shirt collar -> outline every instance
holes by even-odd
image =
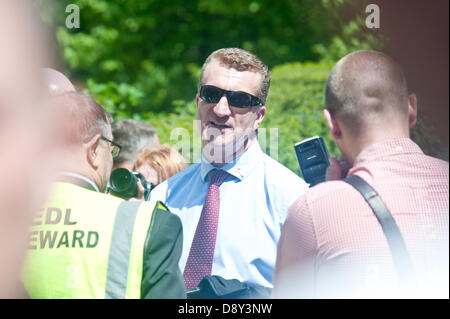
[[[97,185],[90,179],[86,177],[76,173],[68,172],[60,172],[58,173],[59,177],[58,180],[71,183],[97,192],[101,192],[100,191]]]
[[[257,164],[262,158],[263,153],[261,149],[257,140],[242,154],[236,158],[231,162],[227,163],[223,166],[219,168],[234,176],[240,180],[242,180],[248,176],[251,171],[255,168]],[[208,173],[212,170],[218,168],[212,164],[207,161],[202,154],[201,163],[201,177],[204,182]]]
[[[353,168],[361,167],[365,162],[372,161],[378,158],[401,154],[410,154],[412,153],[423,154],[423,152],[418,145],[408,138],[396,138],[387,140],[377,143],[371,145],[362,150],[358,155],[354,163]],[[352,168],[347,176],[351,175],[353,170]]]

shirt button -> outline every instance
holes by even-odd
[[[394,149],[399,152],[403,151],[403,147],[399,146],[398,146]]]

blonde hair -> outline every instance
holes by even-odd
[[[184,159],[178,151],[169,145],[162,145],[149,149],[144,148],[139,154],[133,168],[134,171],[143,165],[147,164],[151,167],[157,172],[158,176],[158,184],[164,181],[170,177],[176,174],[187,167],[187,165]]]

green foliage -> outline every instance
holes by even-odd
[[[195,126],[196,114],[196,105],[194,100],[190,101],[177,100],[172,103],[174,108],[172,112],[167,112],[151,113],[147,122],[155,128],[160,138],[161,143],[166,143],[171,145],[177,149],[185,158],[186,162],[191,163],[200,161],[199,152],[195,153],[194,149],[201,150],[201,140]],[[189,151],[182,151],[186,149]]]
[[[125,83],[138,89],[143,94],[141,112],[151,111],[155,112],[171,110],[172,101],[179,99],[192,100],[198,78],[195,70],[213,50],[224,47],[241,47],[255,53],[270,67],[290,61],[314,61],[320,58],[313,46],[319,44],[328,44],[340,26],[339,9],[344,6],[342,1],[322,1],[310,0],[288,1],[256,0],[173,0],[169,1],[153,0],[61,0],[51,11],[60,13],[53,15],[53,20],[49,18],[50,14],[45,14],[43,18],[54,26],[63,61],[71,78],[81,83],[87,83],[88,79],[93,79],[97,83]],[[67,29],[64,24],[67,14],[61,14],[67,4],[77,4],[80,10],[80,29]],[[44,0],[34,0],[42,6],[46,4]]]
[[[343,26],[342,31],[340,34],[334,36],[329,44],[320,43],[313,46],[313,51],[317,53],[321,58],[322,61],[335,62],[344,56],[352,52],[359,50],[374,50],[383,51],[383,39],[380,35],[380,33],[375,33],[375,31],[371,31],[365,27],[365,20],[360,17],[349,22],[347,25]]]
[[[138,87],[123,83],[118,84],[114,82],[98,83],[92,79],[88,79],[87,84],[86,93],[90,95],[105,108],[108,112],[114,116],[115,120],[120,120],[126,118],[133,118],[137,120],[141,120],[146,118],[148,113],[144,112],[141,112],[144,93]]]
[[[290,63],[277,66],[271,72],[272,83],[267,103],[267,115],[261,126],[268,128],[278,128],[278,160],[283,164],[295,172],[299,173],[299,169],[294,149],[294,144],[302,140],[313,136],[318,135],[323,137],[328,148],[331,156],[336,156],[338,151],[336,146],[330,135],[323,117],[322,113],[324,102],[323,94],[325,82],[332,67],[331,63],[309,63]],[[266,152],[269,153],[269,151],[266,146]]]

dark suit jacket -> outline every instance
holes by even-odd
[[[186,298],[185,287],[183,277],[179,268],[178,264],[182,249],[182,225],[179,217],[167,211],[157,208],[154,212],[152,218],[150,231],[148,232],[144,249],[143,275],[141,289],[141,298]]]

